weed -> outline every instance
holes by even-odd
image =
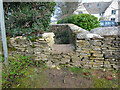
[[[99,79],[95,77],[92,77],[93,83],[95,88],[118,88],[118,84],[116,82],[118,81],[114,80],[109,80],[109,81],[104,78]]]
[[[11,86],[13,82],[14,81],[18,78],[23,76],[27,69],[31,66],[40,67],[38,66],[43,65],[45,64],[41,61],[36,61],[32,60],[32,58],[27,56],[15,55],[15,57],[9,57],[9,66],[6,67],[3,62],[3,70],[2,74],[3,78],[2,76],[3,81],[2,82],[2,86],[3,88],[7,88]]]

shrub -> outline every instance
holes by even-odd
[[[58,20],[57,24],[68,23],[72,23],[80,27],[89,31],[94,28],[99,27],[100,27],[100,21],[99,23],[98,18],[92,15],[86,14],[80,14],[78,15],[72,15],[61,20]]]
[[[118,22],[119,27],[120,26],[120,22]]]
[[[52,15],[51,15],[54,11],[55,2],[4,2],[5,19],[5,20],[7,35],[14,36],[18,36],[20,35],[25,36],[30,38],[33,37],[40,37],[38,36],[44,32],[42,31],[48,31],[49,27],[50,19]]]

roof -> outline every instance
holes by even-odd
[[[92,2],[90,3],[83,3],[83,4],[87,11],[91,14],[96,14],[104,12],[109,6],[112,2]],[[100,8],[97,7],[100,6]]]

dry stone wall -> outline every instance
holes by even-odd
[[[46,62],[47,66],[52,67],[54,67],[58,65],[75,66],[83,68],[96,68],[101,69],[99,68],[117,69],[117,71],[119,67],[120,55],[120,35],[104,35],[102,36],[98,34],[92,33],[81,28],[75,25],[71,24],[58,24],[54,25],[51,25],[50,29],[54,32],[52,33],[44,33],[42,36],[42,38],[40,38],[33,42],[26,40],[26,38],[22,37],[10,38],[9,41],[9,47],[13,48],[14,47],[17,51],[17,53],[33,56],[35,59],[36,60],[41,60]],[[67,30],[68,34],[69,43],[74,46],[74,48],[73,52],[65,53],[53,53],[52,51],[55,41],[54,43],[54,38],[56,42],[58,40],[54,34],[55,31],[56,35],[58,32],[60,35],[60,30]],[[9,54],[13,55],[11,51]]]
[[[10,38],[8,42],[9,42],[8,45],[9,47],[14,49],[16,51],[13,51],[9,52],[9,55],[13,55],[17,53],[24,55],[32,56],[35,60],[40,60],[47,61],[50,54],[52,44],[54,44],[54,40],[53,36],[54,38],[54,33],[46,33],[42,35],[42,38],[36,39],[36,40],[32,42],[26,39],[25,37],[19,36],[15,38]]]
[[[69,37],[71,45],[72,43],[75,47],[75,53],[73,54],[71,54],[69,62],[70,61],[71,65],[76,66],[82,67],[97,68],[106,68],[110,69],[111,68],[117,69],[120,67],[118,67],[120,63],[120,55],[119,57],[120,51],[120,37],[119,33],[115,33],[120,31],[116,28],[115,27],[111,28],[109,27],[108,29],[105,27],[105,29],[103,28],[101,29],[105,31],[105,30],[109,31],[107,30],[109,29],[111,32],[107,33],[103,33],[103,32],[99,30],[99,32],[102,32],[102,35],[94,33],[91,33],[75,25],[71,24],[55,24],[57,25],[52,25],[51,28],[53,31],[57,31],[60,27],[65,28],[64,30],[68,30],[69,34],[70,33]],[[113,31],[114,29],[115,31],[115,32]],[[113,36],[112,34],[113,32]],[[66,29],[67,28],[69,29]],[[108,35],[105,35],[106,34]]]

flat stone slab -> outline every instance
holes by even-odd
[[[98,34],[102,36],[109,35],[120,35],[120,31],[118,27],[100,27],[93,29],[89,32],[91,33]]]
[[[64,53],[62,54],[72,53],[74,50],[74,46],[70,44],[54,44],[52,47],[52,52],[53,54],[57,54]]]

